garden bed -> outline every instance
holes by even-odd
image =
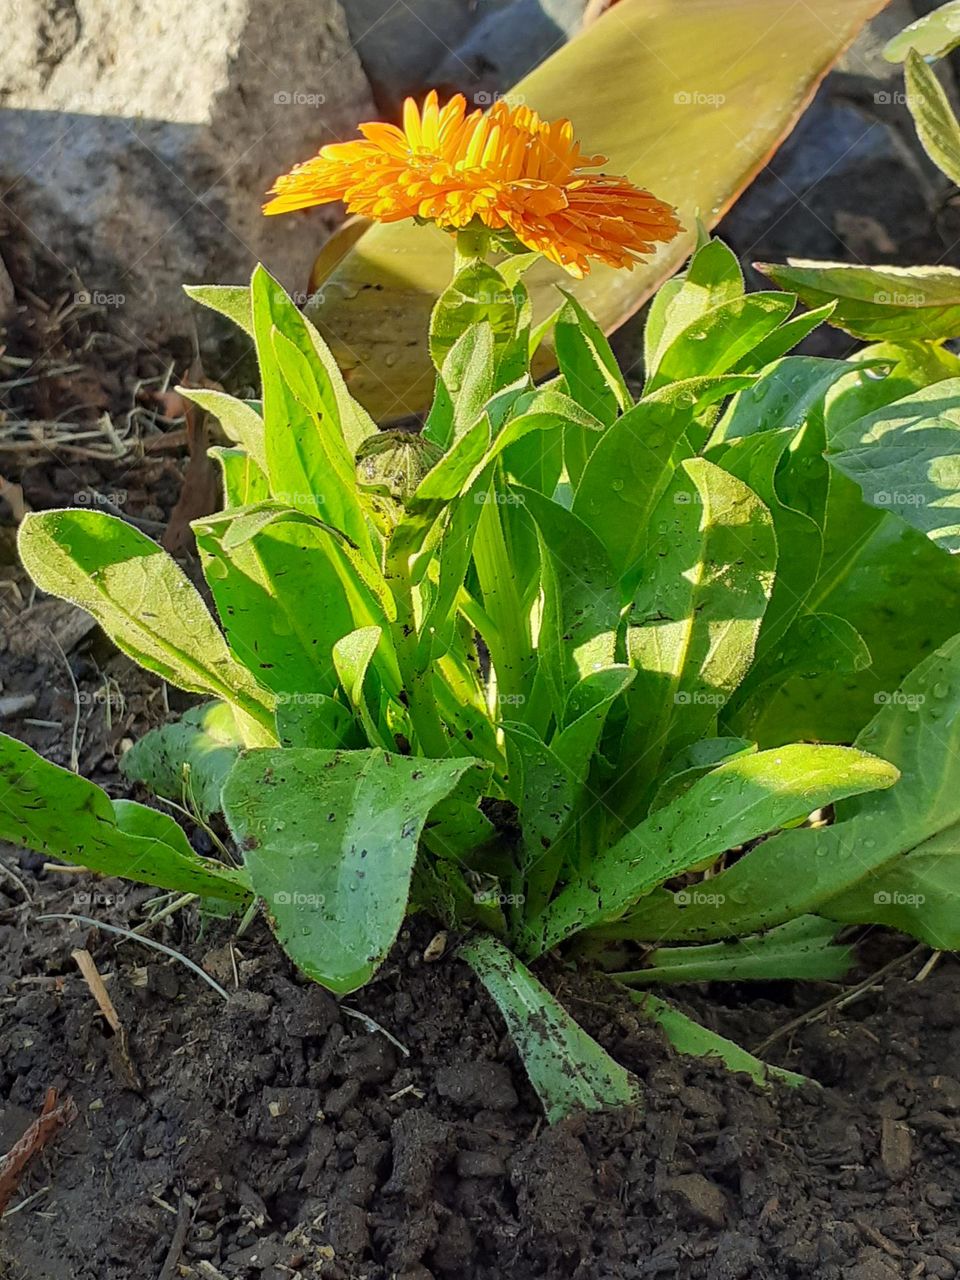
[[[575,1118],[548,1129],[498,1016],[467,968],[450,955],[424,960],[435,930],[422,919],[407,929],[375,983],[342,1003],[303,982],[260,926],[235,943],[222,923],[198,933],[196,917],[185,911],[158,936],[212,970],[230,993],[227,1002],[177,962],[75,925],[37,920],[42,913],[74,910],[78,884],[24,872],[32,903],[7,883],[0,897],[2,1096],[0,1148],[7,1149],[30,1122],[50,1085],[73,1097],[79,1115],[32,1166],[18,1198],[41,1193],[4,1223],[0,1270],[6,1280],[140,1280],[147,1277],[400,1279],[527,1280],[539,1276],[606,1280],[664,1276],[734,1280],[768,1276],[881,1280],[902,1276],[953,1277],[960,1267],[956,1206],[960,1198],[960,1082],[956,1077],[958,969],[947,959],[918,982],[925,956],[911,953],[857,1000],[778,1039],[768,1057],[820,1079],[826,1087],[767,1091],[704,1061],[675,1056],[632,1006],[568,972],[547,967],[547,982],[591,1032],[644,1082],[644,1110]],[[700,1018],[754,1046],[833,992],[829,987],[718,988],[688,997]],[[71,948],[89,944],[121,1018],[139,1087],[70,958]],[[100,913],[119,924],[149,891],[101,881],[96,889],[123,904]],[[869,969],[890,958],[887,945],[864,957]]]

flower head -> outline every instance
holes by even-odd
[[[420,111],[411,98],[404,103],[403,128],[381,122],[361,124],[362,140],[325,146],[317,155],[278,179],[263,212],[274,215],[342,199],[349,210],[385,223],[411,218],[434,221],[446,230],[457,230],[474,223],[509,234],[579,278],[589,270],[589,257],[616,267],[630,267],[659,242],[669,242],[681,229],[674,209],[623,177],[590,172],[605,163],[605,156],[583,156],[569,120],[544,121],[534,110],[500,99],[486,115],[480,109],[467,114],[465,97],[458,94],[440,109],[436,92],[429,93]]]

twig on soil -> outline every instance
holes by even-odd
[[[158,1276],[158,1280],[173,1280],[179,1273],[179,1262],[193,1218],[196,1203],[185,1191],[180,1198],[175,1229],[167,1255]]]
[[[71,954],[102,1014],[114,1034],[120,1057],[120,1069],[125,1081],[137,1089],[142,1088],[142,1083],[130,1053],[127,1034],[92,956],[86,949],[75,949]]]
[[[943,951],[935,950],[922,967],[913,980],[914,983],[920,983],[924,981],[936,967],[944,954]]]
[[[360,1011],[349,1008],[341,1004],[340,1008],[342,1012],[359,1021],[366,1027],[368,1031],[380,1033],[397,1048],[398,1048],[405,1058],[410,1056],[410,1050],[388,1031],[373,1019]]]
[[[753,1048],[751,1052],[758,1057],[763,1056],[770,1046],[778,1040],[807,1024],[817,1021],[834,1008],[841,1009],[855,1000],[875,985],[876,981],[903,964],[923,950],[925,944],[921,943],[903,955],[896,957],[867,978],[852,988],[824,1002],[778,1028]]]
[[[7,1154],[0,1159],[0,1216],[5,1216],[6,1208],[17,1188],[21,1177],[29,1161],[42,1150],[62,1127],[75,1119],[77,1112],[75,1105],[69,1097],[58,1103],[57,1091],[51,1087],[47,1092],[41,1112]]]
[[[230,998],[229,993],[198,965],[178,951],[152,939],[135,933],[130,930],[81,915],[68,913],[51,913],[37,917],[38,921],[57,920],[68,920],[84,924],[122,937],[161,952],[180,961],[199,976],[209,985],[227,1002]]]

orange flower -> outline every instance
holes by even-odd
[[[588,257],[618,267],[629,267],[658,243],[670,241],[681,229],[674,209],[622,177],[584,172],[604,164],[605,156],[582,156],[570,120],[545,121],[533,110],[500,99],[486,115],[479,109],[467,115],[465,98],[458,94],[441,109],[435,92],[428,94],[421,112],[411,98],[404,103],[403,128],[379,122],[360,125],[363,140],[325,146],[318,155],[277,180],[263,212],[274,215],[342,199],[349,210],[386,223],[414,217],[434,221],[446,230],[458,230],[476,221],[496,231],[507,230],[528,248],[537,251],[578,278],[589,270]]]

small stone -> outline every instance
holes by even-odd
[[[424,963],[435,963],[442,957],[445,951],[447,943],[448,935],[446,931],[439,931],[431,940],[425,949],[423,955]]]
[[[690,1173],[668,1179],[664,1185],[664,1190],[678,1199],[683,1210],[696,1221],[718,1229],[724,1225],[727,1209],[725,1196],[721,1188],[699,1173]]]

